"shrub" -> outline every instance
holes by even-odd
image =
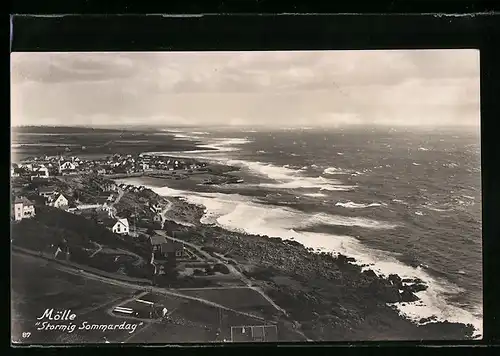
[[[198,276],[200,276],[204,274],[204,271],[200,269],[194,269],[193,274],[193,275]]]
[[[217,264],[213,266],[213,270],[214,272],[218,272],[224,274],[229,274],[230,272],[228,267],[223,264]]]

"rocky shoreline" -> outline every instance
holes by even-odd
[[[289,311],[291,316],[300,323],[305,334],[312,339],[328,341],[339,340],[417,340],[421,339],[440,340],[465,340],[473,338],[474,327],[470,325],[438,321],[436,317],[423,319],[417,324],[401,316],[394,305],[396,303],[413,303],[420,300],[417,294],[428,289],[421,279],[404,279],[396,274],[386,276],[378,275],[373,271],[357,264],[355,259],[341,254],[317,252],[295,241],[273,237],[250,235],[240,232],[228,231],[215,225],[205,225],[199,221],[205,212],[205,207],[191,204],[180,198],[168,198],[173,205],[164,227],[168,233],[175,233],[176,237],[201,245],[213,253],[223,256],[266,292],[277,304]],[[180,224],[173,221],[186,223]]]

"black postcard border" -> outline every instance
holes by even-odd
[[[499,177],[496,159],[500,153],[494,122],[500,112],[498,96],[500,92],[500,25],[500,15],[493,13],[475,13],[449,15],[439,14],[333,15],[319,14],[302,15],[298,14],[266,15],[134,15],[15,15],[10,17],[10,51],[174,51],[285,50],[382,49],[475,48],[480,50],[481,72],[481,133],[482,155],[484,310],[484,336],[482,341],[460,342],[464,346],[496,345],[500,340],[499,307],[497,303],[496,273],[500,270],[497,255],[500,229],[496,219],[498,215],[497,205],[500,200]],[[304,344],[309,347],[320,346],[445,346],[451,342],[384,342],[326,343]],[[235,345],[216,345],[226,348]]]

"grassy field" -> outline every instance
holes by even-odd
[[[239,311],[251,313],[264,316],[271,317],[276,314],[276,310],[270,305],[268,301],[263,298],[260,294],[253,290],[248,288],[238,288],[236,289],[216,289],[194,290],[183,290],[182,293],[186,295],[202,298]]]
[[[58,270],[55,265],[35,258],[17,254],[12,255],[12,333],[11,340],[16,343],[44,344],[55,343],[101,343],[107,340],[112,343],[145,343],[186,343],[228,341],[230,337],[230,327],[240,325],[261,325],[267,322],[229,311],[206,305],[201,302],[152,293],[140,296],[137,290],[113,286]],[[74,332],[55,330],[37,330],[36,318],[42,315],[47,308],[57,310],[71,309],[71,313],[77,314],[73,323],[77,325]],[[127,307],[144,311],[148,309],[146,304],[135,301],[137,298],[148,301],[155,302],[158,309],[164,307],[168,309],[169,317],[168,321],[140,321],[121,315],[113,315],[112,308],[116,306]],[[105,325],[127,323],[137,325],[133,333],[128,330],[78,330],[82,323]],[[255,297],[239,295],[235,297],[232,293],[239,290],[227,290],[226,295],[212,298],[228,300]],[[51,321],[52,325],[71,322]],[[23,338],[23,333],[30,333],[29,338]],[[221,331],[217,337],[217,329]]]
[[[101,331],[89,330],[76,330],[71,333],[63,332],[56,330],[37,330],[36,318],[42,315],[46,309],[62,310],[69,309],[76,314],[76,318],[73,322],[78,326],[83,322],[103,324],[114,324],[123,322],[123,320],[108,315],[106,310],[114,304],[131,297],[134,291],[115,286],[111,286],[97,281],[89,280],[79,276],[60,271],[35,258],[22,256],[14,254],[12,258],[11,298],[12,322],[12,329],[11,340],[29,343],[87,342],[101,342],[106,334]],[[108,331],[108,337],[123,338],[124,331]],[[29,338],[22,338],[22,334],[27,332],[31,333]]]

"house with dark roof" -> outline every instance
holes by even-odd
[[[160,247],[160,254],[162,258],[170,262],[175,262],[177,259],[185,257],[185,253],[184,244],[175,241],[167,240],[166,242],[161,244]]]
[[[34,203],[24,197],[15,197],[12,208],[12,215],[15,221],[20,221],[27,218],[31,218],[35,216],[35,210]]]
[[[154,235],[150,237],[150,241],[152,252],[152,260],[162,263],[167,261],[170,262],[175,263],[177,258],[181,258],[185,256],[184,248],[183,244],[178,242],[172,241],[162,236],[158,235]]]
[[[49,198],[55,194],[56,194],[56,189],[57,188],[48,186],[50,187],[45,186],[47,187],[40,187],[38,190],[38,194],[46,198]]]
[[[158,235],[154,235],[149,238],[152,250],[153,254],[154,253],[161,250],[160,249],[162,244],[167,242],[166,238],[162,236]]]

